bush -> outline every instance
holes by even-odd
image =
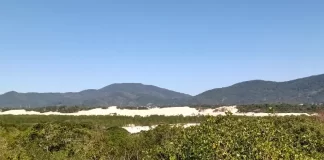
[[[62,159],[77,160],[90,159],[94,160],[109,159],[143,160],[159,160],[163,159],[167,160],[212,159],[270,159],[324,159],[324,125],[318,117],[296,116],[278,117],[274,116],[270,117],[256,117],[234,116],[228,113],[226,116],[208,117],[198,126],[194,126],[187,128],[171,126],[167,124],[160,125],[154,129],[136,134],[130,134],[124,129],[112,124],[94,123],[100,120],[94,116],[90,124],[83,121],[76,122],[72,120],[56,121],[51,121],[29,125],[17,120],[14,124],[0,122],[0,159],[52,159],[57,160]],[[155,116],[156,119],[145,118],[140,120],[141,123],[153,123],[160,123],[166,121]],[[112,117],[118,119],[120,125],[120,121],[129,120],[127,117]],[[111,117],[104,117],[110,120]]]
[[[163,156],[163,159],[261,159],[324,159],[324,126],[306,117],[261,117],[263,118],[249,117],[219,116],[217,117],[212,117],[199,126],[185,129],[181,133],[171,138],[162,145],[156,147],[149,152],[147,156],[153,156],[156,160]]]

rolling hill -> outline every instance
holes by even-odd
[[[289,103],[293,104],[304,103],[324,103],[324,74],[319,75],[283,82],[275,82],[271,81],[255,80],[238,83],[228,87],[212,89],[202,93],[194,97],[201,103],[206,104],[236,104],[269,103]]]
[[[109,85],[100,89],[90,89],[79,92],[55,93],[20,93],[13,91],[0,95],[0,107],[37,107],[50,106],[65,105],[69,106],[73,105],[84,106],[109,106],[113,105],[122,106],[171,106],[190,105],[203,104],[214,105],[249,104],[272,103],[288,103],[292,104],[307,103],[324,103],[324,74],[283,82],[278,82],[259,80],[255,80],[238,83],[228,87],[212,89],[197,95],[193,96],[150,85],[146,85],[139,83],[120,83]]]
[[[187,99],[191,98],[191,96],[186,94],[180,93],[150,85],[146,85],[138,83],[121,83],[117,84],[113,84],[97,90],[93,89],[86,90],[79,92],[57,93],[20,93],[12,91],[4,94],[0,96],[0,107],[37,107],[59,105],[68,105],[101,106],[108,106],[112,105],[125,106],[134,106],[157,105],[179,105]]]

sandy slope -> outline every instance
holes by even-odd
[[[119,109],[113,106],[106,109],[98,108],[93,109],[84,111],[80,111],[75,113],[68,113],[50,112],[40,113],[40,112],[21,110],[11,110],[3,112],[0,112],[0,115],[71,115],[75,116],[86,115],[112,115],[133,116],[137,116],[135,115],[142,116],[158,115],[171,116],[175,116],[180,115],[187,116],[210,115],[214,116],[221,115],[225,115],[226,111],[233,113],[233,115],[256,116],[268,116],[268,113],[255,113],[251,112],[247,113],[239,113],[236,106],[228,106],[220,107],[216,109],[209,109],[199,110],[195,108],[185,107],[179,107],[159,108],[155,108],[144,110],[123,109]],[[296,115],[310,115],[305,113],[276,113],[277,116]]]
[[[181,115],[186,116],[190,116],[209,115],[214,116],[221,115],[225,115],[227,111],[233,113],[233,115],[249,116],[269,116],[269,113],[255,113],[251,112],[247,113],[239,113],[236,106],[228,106],[220,107],[216,109],[209,109],[199,110],[194,108],[186,107],[179,107],[159,108],[155,108],[144,110],[119,109],[113,106],[106,109],[98,108],[93,109],[85,111],[81,111],[74,113],[47,112],[43,113],[33,111],[19,110],[11,110],[3,112],[0,112],[0,115],[67,115],[78,116],[85,115],[89,116],[94,115],[111,115],[134,116],[146,116],[155,115],[174,116]],[[130,125],[122,127],[131,133],[137,133],[142,131],[146,131],[157,127],[157,125],[149,126],[139,126]],[[310,115],[306,113],[277,113],[274,115],[279,116],[296,115],[294,116],[303,115]],[[192,126],[199,125],[199,123],[189,123],[187,124],[172,124],[175,125],[181,125],[184,127],[188,127]]]

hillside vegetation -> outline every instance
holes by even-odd
[[[213,89],[202,93],[196,96],[199,102],[206,104],[253,104],[276,103],[287,103],[291,104],[310,103],[324,103],[324,74],[321,75],[313,76],[290,81],[282,82],[274,82],[270,81],[256,80],[238,83],[228,87]]]
[[[146,85],[138,83],[124,83],[114,84],[98,89],[90,89],[79,92],[55,93],[28,93],[8,92],[0,96],[0,107],[21,107],[25,108],[34,107],[57,106],[86,106],[90,107],[107,106],[165,106],[203,105],[232,105],[255,104],[262,104],[266,103],[273,104],[280,103],[299,104],[301,103],[314,104],[324,103],[324,74],[321,75],[314,76],[283,82],[277,82],[258,80],[249,81],[238,83],[228,87],[212,89],[197,95],[198,96],[193,96],[150,85]]]
[[[102,88],[97,90],[95,89],[90,89],[79,92],[55,93],[20,93],[12,91],[4,94],[0,96],[0,107],[34,107],[57,106],[64,105],[68,106],[72,106],[76,105],[81,106],[110,106],[114,105],[119,106],[134,106],[159,105],[179,105],[185,102],[187,98],[192,96],[185,94],[165,89],[150,85],[146,85],[138,83],[121,83],[119,84],[113,84]]]
[[[11,116],[3,117],[0,121],[0,159],[54,159],[86,160],[91,159],[95,160],[106,159],[147,160],[158,160],[162,159],[169,160],[175,160],[198,159],[204,160],[223,159],[227,160],[238,159],[256,159],[260,160],[283,159],[298,159],[303,160],[312,159],[316,159],[320,160],[324,159],[324,123],[319,118],[302,116],[296,117],[248,117],[232,116],[229,114],[226,116],[208,117],[198,126],[188,128],[176,127],[171,127],[168,125],[161,125],[154,129],[136,134],[131,134],[118,126],[122,125],[124,120],[129,122],[126,117],[88,117],[90,119],[83,121],[79,121],[82,117],[74,121],[74,118],[62,120],[57,119],[48,121],[42,121],[44,117],[40,115],[37,122],[37,115],[30,119],[25,116]],[[151,118],[149,123],[158,123],[162,121]],[[106,123],[99,122],[107,118]]]
[[[301,105],[285,104],[253,104],[249,105],[238,105],[237,107],[238,111],[244,113],[248,112],[263,113],[271,112],[282,113],[309,113],[311,114],[320,112],[324,110],[324,105],[317,105],[305,104]]]

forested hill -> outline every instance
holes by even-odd
[[[318,75],[289,81],[283,82],[277,82],[258,80],[249,81],[238,83],[228,87],[213,89],[202,93],[196,96],[191,96],[187,94],[181,93],[150,85],[146,85],[139,83],[125,83],[113,84],[100,89],[90,89],[79,92],[57,93],[28,93],[8,92],[0,96],[0,107],[38,107],[63,105],[68,106],[87,106],[91,107],[116,105],[119,106],[173,106],[205,104],[216,105],[247,104],[274,103],[287,103],[291,104],[308,103],[324,103],[324,74]]]
[[[213,89],[202,93],[194,97],[201,103],[208,104],[238,104],[273,103],[288,103],[292,104],[305,103],[324,103],[324,74],[321,75],[318,75],[299,79],[283,82],[277,82],[258,80],[249,81],[238,83],[228,87],[220,88]]]
[[[80,92],[58,93],[28,93],[8,92],[0,96],[0,107],[21,107],[25,108],[30,106],[31,107],[53,106],[60,105],[65,105],[69,106],[73,105],[84,106],[109,106],[113,105],[122,106],[131,106],[160,105],[183,105],[182,103],[186,102],[192,96],[185,94],[165,89],[150,85],[146,85],[138,83],[120,83],[118,84],[113,84],[97,90],[93,89],[85,90]]]

